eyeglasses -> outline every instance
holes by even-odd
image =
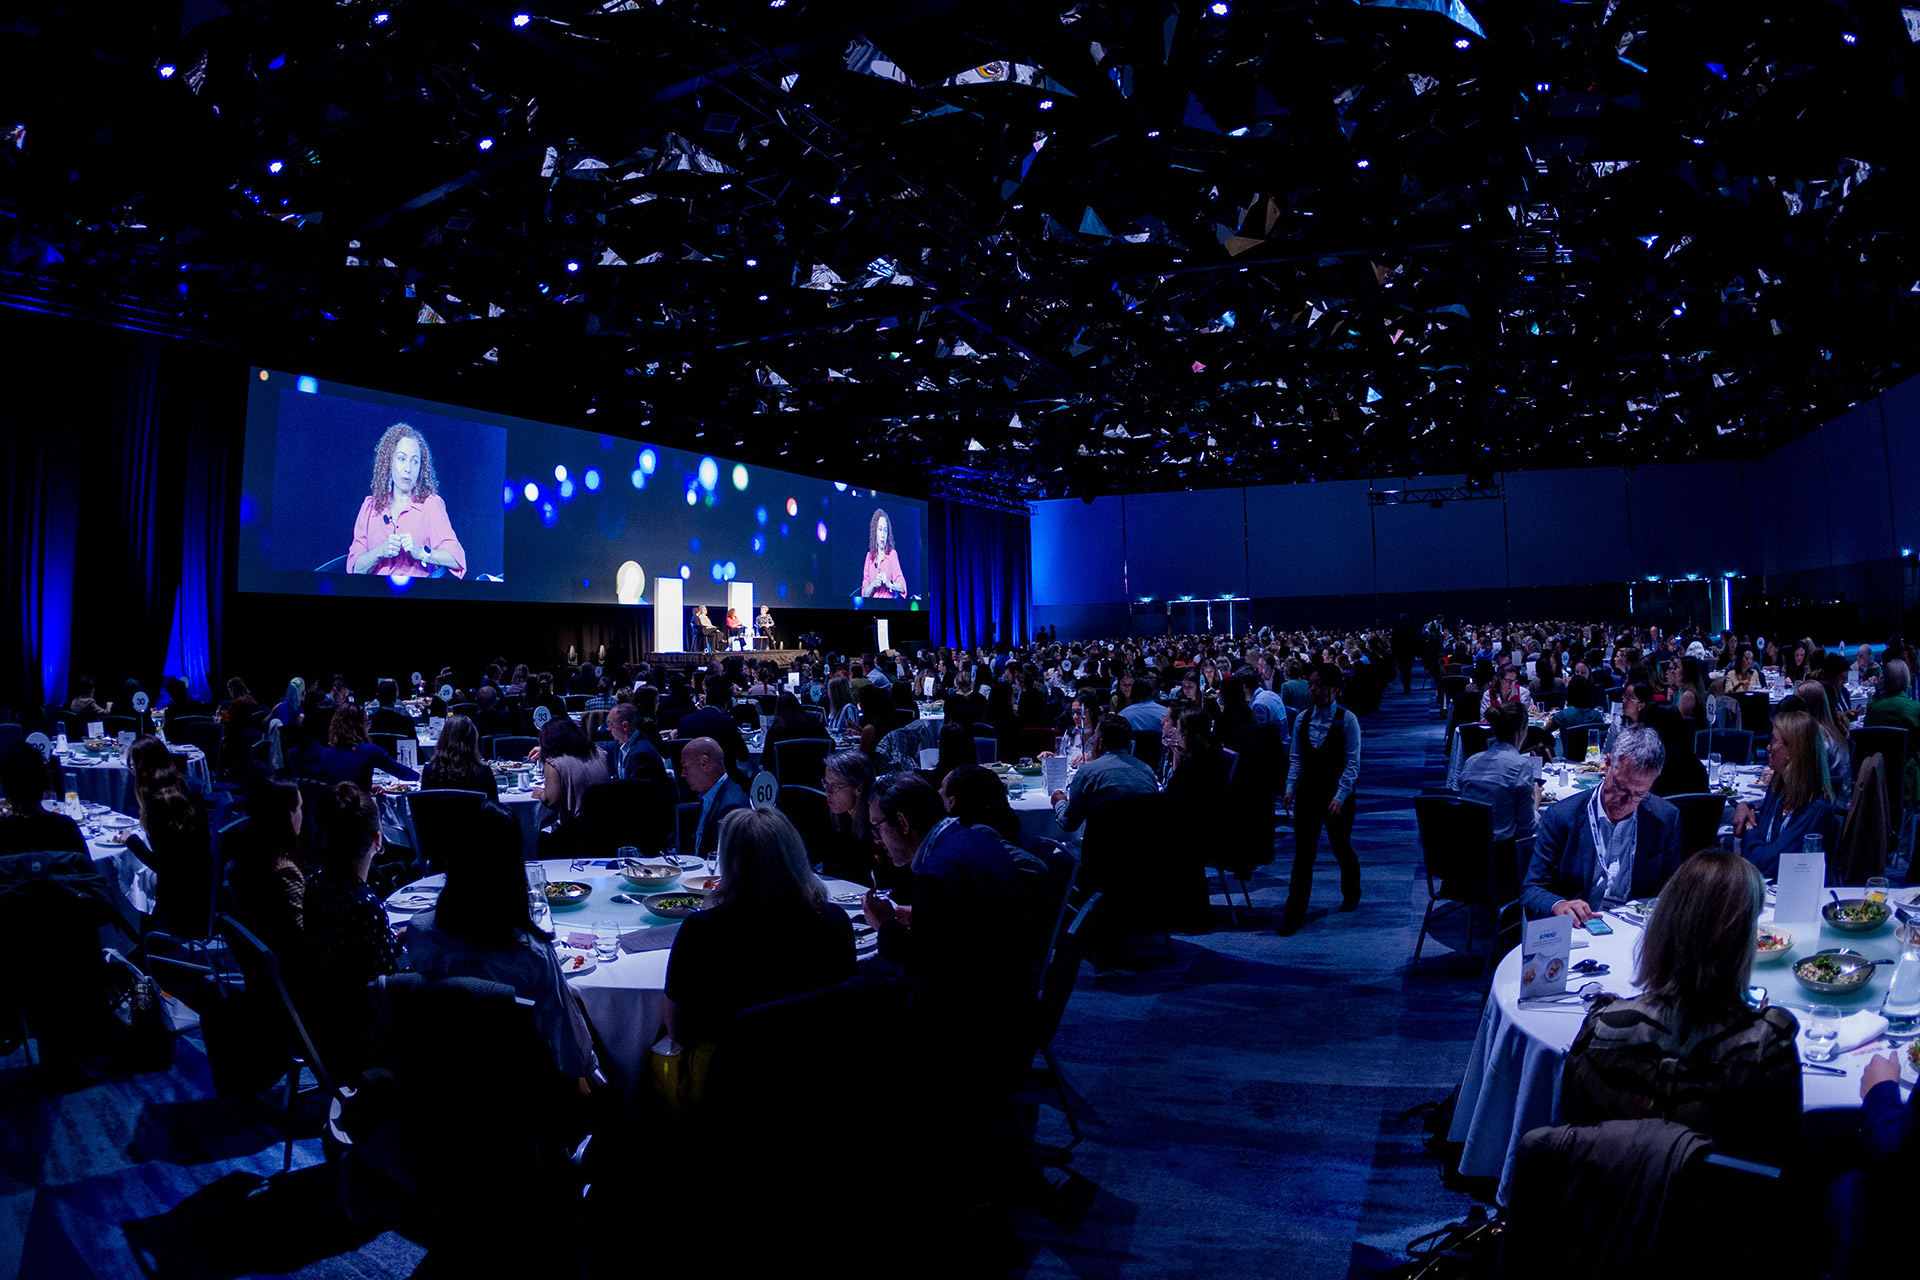
[[[830,794],[835,794],[841,791],[850,790],[856,790],[854,784],[844,783],[823,782],[823,792]]]

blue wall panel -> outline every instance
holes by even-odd
[[[1820,428],[1825,466],[1826,503],[1832,536],[1832,564],[1850,564],[1888,558],[1896,554],[1891,503],[1887,483],[1887,452],[1882,430],[1880,404],[1872,398]]]
[[[1605,535],[1626,505],[1625,473],[1617,467],[1508,472],[1504,478],[1510,534],[1512,585],[1519,587],[1626,581],[1631,575],[1631,549],[1623,537]]]
[[[1124,600],[1123,562],[1122,499],[1102,498],[1089,505],[1075,498],[1035,503],[1031,525],[1032,537],[1034,601],[1036,605],[1082,604]]]
[[[1729,570],[1746,571],[1746,542],[1738,466],[1732,463],[1687,463],[1639,467],[1624,475],[1629,497],[1632,553],[1631,578],[1654,574],[1670,579],[1694,572],[1710,578]]]
[[[1507,587],[1507,535],[1505,504],[1500,498],[1449,502],[1436,509],[1425,503],[1384,505],[1375,510],[1378,563],[1378,589],[1383,593],[1417,592],[1437,589],[1490,589]],[[1462,476],[1419,477],[1418,484],[1445,487],[1462,483]]]
[[[1251,488],[1247,492],[1250,595],[1257,597],[1360,594],[1373,592],[1372,543],[1364,480]]]
[[[1774,472],[1775,499],[1769,515],[1778,524],[1778,549],[1774,572],[1789,572],[1824,567],[1831,564],[1831,530],[1826,489],[1824,451],[1818,430],[1788,443],[1766,460],[1765,467]]]
[[[1247,596],[1247,534],[1243,488],[1127,496],[1123,499],[1127,534],[1127,591],[1130,599],[1163,599],[1184,594],[1204,597]]]

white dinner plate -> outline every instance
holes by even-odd
[[[592,951],[569,948],[556,948],[555,952],[563,975],[570,977],[589,972],[597,968],[597,961]]]
[[[110,806],[103,804],[91,802],[85,802],[82,807],[84,812],[90,815],[101,815],[111,812]]]
[[[864,901],[864,891],[830,895],[829,901],[834,905],[850,910],[862,909]]]
[[[138,820],[132,816],[116,813],[106,813],[99,817],[98,825],[113,830],[123,830],[132,828],[138,825]]]

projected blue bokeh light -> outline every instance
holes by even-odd
[[[645,474],[641,469],[635,468],[630,475],[630,480],[633,488],[637,490],[645,489]]]
[[[526,500],[531,503],[537,501],[539,496],[538,486],[530,480],[525,485],[523,490]]]
[[[763,526],[767,524],[769,517],[768,509],[764,506],[760,506],[756,508],[755,516],[757,523]]]
[[[601,478],[599,471],[595,469],[588,469],[582,479],[588,491],[596,491],[600,488]]]
[[[641,450],[638,456],[638,466],[643,473],[649,475],[654,473],[657,461],[655,453],[651,448]]]
[[[719,479],[719,469],[717,461],[711,457],[705,457],[699,462],[697,470],[697,478],[701,488],[710,491],[716,487]]]
[[[690,579],[692,570],[689,565],[683,563],[680,567],[679,572],[679,576],[684,580]]]
[[[748,469],[742,464],[737,464],[732,469],[731,478],[733,486],[737,491],[743,491],[748,487],[749,481]]]

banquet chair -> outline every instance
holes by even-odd
[[[1732,695],[1739,708],[1741,727],[1754,735],[1756,739],[1764,743],[1771,737],[1771,705],[1767,694],[1763,691],[1751,691]]]
[[[1426,937],[1436,919],[1464,908],[1468,914],[1466,951],[1472,950],[1472,909],[1480,905],[1498,911],[1491,854],[1490,809],[1485,803],[1450,796],[1422,795],[1413,800],[1423,857],[1428,896],[1411,968],[1416,973]]]
[[[1683,860],[1699,851],[1719,848],[1718,832],[1725,809],[1726,799],[1719,794],[1710,792],[1673,795],[1665,798],[1679,811],[1681,822],[1681,855]]]
[[[586,694],[569,694],[562,697],[564,708],[569,714],[586,711],[589,698]]]
[[[1907,729],[1890,726],[1872,726],[1852,730],[1850,735],[1853,763],[1856,776],[1868,756],[1878,754],[1882,756],[1889,797],[1889,806],[1897,826],[1903,807],[1903,788],[1909,750]]]
[[[1564,726],[1559,730],[1562,744],[1561,759],[1577,763],[1583,762],[1592,735],[1598,734],[1602,743],[1610,726],[1601,722],[1592,724]]]
[[[1053,728],[1046,726],[1025,726],[1020,731],[1020,752],[1023,757],[1038,758],[1041,752],[1050,752],[1055,750],[1058,744],[1059,736]]]
[[[139,720],[134,717],[117,715],[103,716],[102,725],[107,736],[114,737],[123,732],[139,735],[141,731]]]
[[[409,810],[416,844],[415,870],[436,873],[446,870],[450,859],[471,842],[471,833],[480,808],[488,800],[485,793],[446,789],[428,789],[412,793],[403,799]]]
[[[16,743],[24,741],[25,733],[23,726],[17,723],[0,723],[0,751],[4,751],[8,747]]]
[[[824,725],[826,720],[826,708],[809,704],[802,707],[803,714]]]
[[[620,780],[616,779],[592,785],[582,793],[579,820],[579,858],[610,858],[623,846],[637,846],[646,855],[663,850],[671,833],[663,820],[664,808],[651,779]]]
[[[975,736],[973,740],[978,763],[985,765],[990,765],[998,760],[998,745],[997,738],[989,737]]]
[[[523,760],[533,748],[539,745],[538,737],[502,734],[490,737],[482,747],[489,759],[502,760]]]
[[[459,702],[448,706],[448,715],[462,715],[472,719],[477,717],[479,709],[478,704],[474,702]]]
[[[775,743],[770,753],[763,757],[762,767],[768,769],[782,785],[795,785],[818,788],[824,781],[825,759],[836,749],[830,739],[784,739]]]
[[[1047,958],[1041,982],[1036,1040],[1036,1051],[1046,1064],[1047,1083],[1058,1099],[1073,1138],[1067,1149],[1077,1144],[1081,1137],[1071,1104],[1068,1086],[1052,1045],[1083,963],[1088,957],[1097,922],[1101,915],[1104,895],[1097,892],[1090,896],[1065,924]]]
[[[1721,755],[1723,763],[1741,765],[1752,763],[1754,735],[1747,730],[1715,729],[1698,731],[1694,735],[1694,754],[1703,759],[1716,752]]]
[[[101,927],[120,923],[106,901],[83,894],[46,871],[62,854],[20,854],[9,860],[17,866],[45,858],[31,877],[11,881],[0,895],[0,1011],[0,1041],[13,1040],[13,1026],[22,1027],[21,1040],[37,1043],[40,1069],[68,1070],[78,1065],[77,1059],[111,1044],[113,996],[98,932]],[[88,863],[74,855],[81,868]]]
[[[1440,696],[1443,705],[1450,708],[1467,692],[1469,684],[1468,677],[1455,668],[1450,668],[1439,682]]]
[[[534,1002],[505,985],[464,976],[430,980],[412,972],[381,976],[369,985],[375,1009],[393,1045],[395,1095],[380,1139],[391,1139],[398,1152],[368,1141],[368,1162],[386,1169],[398,1155],[401,1186],[416,1191],[426,1212],[429,1248],[448,1276],[553,1271],[565,1276],[580,1275],[581,1209],[587,1186],[582,1165],[589,1145],[569,1125],[577,1113],[561,1104],[554,1053],[536,1024]]]
[[[272,1037],[280,1071],[267,1083],[284,1078],[282,1117],[284,1140],[282,1173],[290,1171],[294,1138],[294,1107],[301,1091],[302,1071],[310,1071],[329,1109],[342,1098],[323,1062],[306,1023],[295,1006],[276,957],[262,942],[233,916],[221,914],[215,923],[233,956],[244,983],[245,997]],[[324,1148],[344,1207],[346,1200],[344,1153],[328,1141]]]
[[[809,860],[818,864],[821,857],[815,852],[830,844],[831,820],[825,791],[817,787],[793,783],[780,785],[776,794],[775,807],[793,823],[809,853]]]
[[[1491,726],[1485,723],[1477,722],[1459,726],[1459,731],[1461,738],[1463,763],[1487,748],[1491,734]]]
[[[1211,910],[1204,841],[1196,838],[1208,830],[1206,820],[1187,797],[1167,793],[1116,796],[1092,807],[1086,821],[1076,893],[1106,892],[1107,904],[1102,943],[1112,943],[1129,933],[1164,935],[1171,955],[1171,933],[1205,931]]]
[[[683,856],[698,856],[698,850],[691,847],[694,833],[697,829],[701,806],[699,799],[690,802],[684,801],[675,806],[675,833],[674,850]]]
[[[1136,729],[1133,734],[1132,754],[1151,770],[1158,774],[1163,748],[1163,736],[1160,730]]]
[[[400,755],[399,751],[400,735],[388,733],[369,733],[369,739],[390,757],[398,761]]]

